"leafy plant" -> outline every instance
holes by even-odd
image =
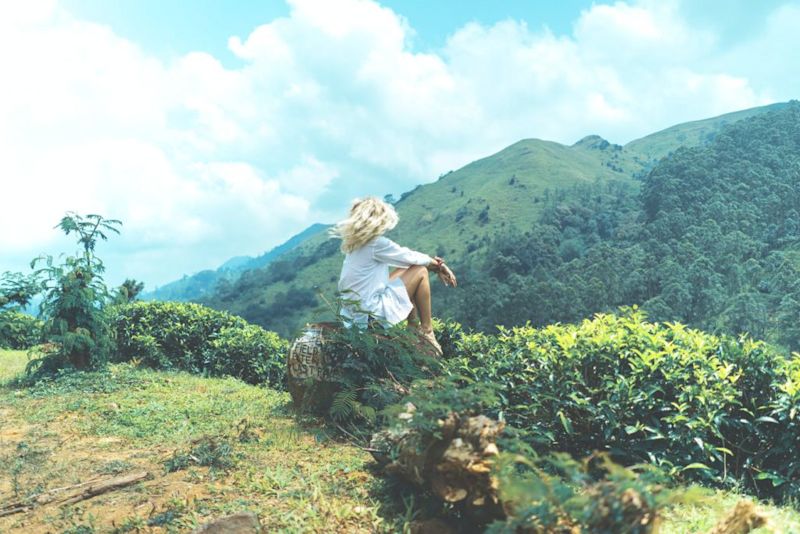
[[[350,423],[351,430],[357,433],[367,432],[378,420],[379,412],[390,404],[397,402],[409,392],[408,388],[414,380],[432,376],[440,367],[439,361],[426,352],[417,335],[403,326],[397,325],[390,328],[375,326],[363,331],[356,326],[334,330],[326,344],[332,367],[335,371],[330,379],[333,384],[334,395],[328,414],[334,420],[341,423]]]
[[[800,354],[786,360],[771,346],[743,337],[712,336],[677,323],[650,324],[639,309],[624,309],[620,315],[603,314],[575,325],[552,325],[539,329],[528,326],[500,330],[497,336],[462,331],[453,343],[455,353],[445,360],[445,372],[471,379],[468,383],[495,384],[500,402],[490,409],[496,416],[502,415],[535,450],[567,452],[576,457],[585,457],[600,449],[624,464],[652,463],[674,477],[724,486],[741,485],[763,496],[795,496],[800,465],[793,456],[800,438],[796,419],[800,405]],[[442,388],[438,391],[444,407],[457,395]]]
[[[655,532],[659,523],[659,511],[669,504],[699,498],[690,492],[671,490],[664,486],[662,476],[654,470],[640,467],[636,471],[614,464],[607,455],[591,456],[579,462],[564,454],[555,454],[539,458],[536,454],[505,453],[500,456],[496,469],[500,497],[507,514],[507,519],[493,522],[485,532],[494,534],[523,532],[530,533],[612,532],[622,534],[643,534]]]
[[[62,264],[56,264],[51,256],[44,256],[34,259],[30,266],[36,269],[32,277],[40,281],[44,296],[41,306],[41,313],[44,320],[44,337],[50,344],[41,352],[41,357],[31,361],[28,367],[29,373],[37,370],[52,370],[69,366],[77,368],[96,367],[106,362],[112,347],[112,342],[103,311],[109,295],[102,276],[105,269],[103,263],[94,253],[98,240],[107,240],[109,233],[118,233],[121,222],[96,215],[83,216],[69,212],[57,226],[67,235],[76,234],[77,240],[82,249],[77,255],[66,257]]]
[[[39,286],[34,278],[18,273],[5,272],[0,277],[0,310],[9,309],[15,306],[19,307],[23,307],[28,305],[33,297],[39,290]]]
[[[42,322],[34,317],[15,310],[5,310],[0,312],[0,348],[19,349],[28,349],[40,343],[42,339]]]
[[[251,324],[238,317],[193,303],[162,302],[134,302],[109,308],[109,320],[115,335],[117,349],[115,359],[121,361],[137,360],[143,365],[164,369],[179,369],[212,376],[230,375],[251,383],[262,383],[284,390],[285,370],[285,357],[289,344],[273,333]]]
[[[191,465],[205,466],[219,470],[228,470],[234,466],[238,457],[233,444],[226,439],[206,436],[197,440],[188,451],[182,452],[177,451],[164,463],[165,471],[170,472],[186,469]]]

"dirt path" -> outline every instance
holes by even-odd
[[[0,503],[5,503],[98,477],[107,478],[145,469],[150,475],[149,480],[72,505],[49,505],[39,506],[30,511],[0,518],[0,533],[60,533],[71,528],[75,531],[91,532],[89,525],[96,532],[166,532],[164,525],[169,523],[174,531],[182,527],[171,520],[183,509],[192,509],[210,494],[207,468],[194,468],[192,478],[185,472],[166,473],[162,461],[173,451],[158,448],[138,449],[118,437],[82,437],[70,429],[71,416],[64,417],[52,423],[39,426],[26,425],[11,408],[0,411],[0,419],[3,423],[0,429]],[[192,524],[190,520],[185,526],[187,530]]]

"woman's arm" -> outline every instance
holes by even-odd
[[[436,260],[427,254],[421,253],[399,245],[393,241],[383,236],[376,240],[373,251],[373,258],[378,261],[388,264],[392,266],[405,268],[414,265],[420,265],[424,266],[437,265]]]
[[[455,287],[457,283],[456,277],[446,264],[443,259],[437,256],[433,257],[401,246],[386,237],[381,237],[376,240],[373,254],[373,258],[378,261],[397,267],[405,268],[414,265],[423,265],[429,270],[438,274],[441,281],[447,286]]]

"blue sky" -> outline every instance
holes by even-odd
[[[52,228],[65,211],[96,212],[125,221],[123,235],[103,247],[112,284],[133,276],[151,287],[202,269],[216,267],[231,256],[262,253],[315,222],[335,222],[355,195],[401,193],[528,136],[569,143],[593,133],[620,144],[677,123],[800,96],[800,71],[788,62],[786,52],[800,48],[800,1],[690,0],[433,2],[413,0],[297,0],[262,2],[194,0],[38,0],[0,5],[0,175],[1,197],[14,199],[0,211],[0,270],[23,270],[30,258],[42,252],[57,253],[69,247]]]
[[[111,26],[118,34],[142,45],[149,51],[162,57],[175,56],[195,50],[205,50],[225,62],[235,62],[237,58],[227,49],[227,39],[232,35],[245,35],[264,22],[289,15],[290,9],[286,2],[279,0],[254,1],[192,0],[65,0],[62,5],[77,16]],[[581,11],[601,2],[594,0],[513,0],[497,1],[475,0],[392,0],[380,2],[406,18],[414,32],[413,41],[415,48],[422,50],[436,49],[443,46],[448,36],[469,22],[491,25],[506,19],[519,20],[534,28],[547,27],[556,34],[568,34]],[[704,0],[680,5],[687,19],[699,24],[714,28],[725,41],[735,42],[759,30],[767,15],[785,2],[778,0]]]
[[[163,57],[173,56],[196,50],[204,50],[227,62],[235,62],[237,58],[227,49],[227,39],[232,35],[247,36],[258,24],[289,15],[291,9],[285,2],[278,0],[257,1],[189,0],[64,0],[63,5],[73,13],[86,19],[109,25],[122,36],[141,44],[153,53]],[[510,18],[525,21],[533,27],[546,26],[558,34],[568,33],[580,10],[591,7],[593,1],[579,0],[562,0],[557,2],[542,0],[515,1],[391,0],[382,3],[407,19],[414,32],[414,46],[422,50],[440,48],[452,32],[470,22],[477,22],[488,25]]]

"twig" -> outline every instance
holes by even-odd
[[[95,479],[70,486],[56,488],[40,494],[33,498],[23,501],[13,502],[0,506],[0,517],[27,511],[37,506],[55,503],[63,505],[72,504],[105,493],[123,488],[149,478],[149,473],[143,471],[104,480]],[[66,492],[66,495],[59,495]]]
[[[337,423],[336,422],[336,427],[341,431],[349,436],[358,442],[362,442],[366,441],[362,438],[359,438],[343,428],[342,426]]]

